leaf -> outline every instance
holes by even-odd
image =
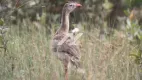
[[[130,53],[130,57],[131,56],[136,58],[139,57],[138,53],[139,55],[139,51],[136,49],[134,50]]]
[[[137,56],[138,58],[138,55],[134,53],[131,53],[130,56],[132,56],[136,58]]]
[[[111,9],[113,6],[113,4],[107,0],[105,0],[105,4],[104,2],[103,6],[106,10],[107,9]]]
[[[129,55],[135,58],[134,60],[136,64],[140,64],[141,60],[142,60],[141,56],[142,54],[140,50],[133,50],[131,54]]]
[[[128,17],[130,13],[128,10],[124,10],[124,12]]]
[[[4,26],[4,21],[1,17],[0,22],[1,27],[3,24]]]
[[[140,0],[131,0],[131,6],[140,6],[142,3],[142,1]]]
[[[1,47],[2,43],[3,38],[0,34],[0,45]]]
[[[137,35],[140,40],[142,40],[142,35]]]

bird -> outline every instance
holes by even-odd
[[[72,1],[65,3],[65,5],[63,6],[61,18],[61,23],[60,27],[56,32],[53,37],[52,42],[52,51],[55,56],[63,63],[64,67],[64,76],[65,80],[68,80],[68,69],[69,63],[70,63],[76,67],[77,68],[81,67],[80,66],[80,58],[81,58],[79,46],[77,45],[72,37],[70,37],[69,32],[69,19],[70,13],[74,11],[77,8],[82,6],[82,5],[76,2]]]
[[[130,21],[136,21],[137,20],[139,25],[142,25],[142,7],[134,7],[131,11],[129,17]]]

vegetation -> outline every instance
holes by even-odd
[[[141,32],[142,25],[137,22],[141,19],[129,20],[129,15],[130,15],[132,8],[138,5],[137,3],[141,3],[140,0],[81,0],[78,1],[83,4],[83,7],[75,11],[71,16],[71,30],[76,27],[78,27],[83,35],[78,42],[80,46],[81,50],[81,63],[85,71],[85,74],[78,73],[74,69],[70,71],[70,75],[69,76],[70,80],[142,80],[142,30]],[[0,80],[63,80],[63,66],[59,60],[54,56],[50,50],[50,43],[53,36],[55,32],[60,25],[60,15],[62,7],[66,0],[15,0],[1,0],[0,3],[0,37]]]

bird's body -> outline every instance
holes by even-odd
[[[74,66],[79,67],[80,53],[80,51],[76,43],[75,43],[73,38],[68,34],[59,34],[55,35],[55,36],[53,40],[53,45],[52,43],[53,48],[51,49],[53,49],[53,53],[62,61],[68,63],[70,62],[75,64],[72,65],[76,65]]]
[[[61,25],[60,27],[55,34],[53,38],[52,45],[52,50],[55,55],[63,62],[65,70],[65,80],[68,80],[68,65],[70,62],[75,66],[78,68],[80,64],[80,52],[79,48],[76,44],[74,40],[69,34],[69,16],[72,11],[76,8],[80,6],[81,6],[81,5],[75,2],[68,2],[70,3],[66,3],[63,8],[62,12]]]

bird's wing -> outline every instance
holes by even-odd
[[[65,36],[61,35],[56,35],[53,40],[53,45],[51,46],[53,46],[52,50],[55,52],[58,52],[63,54],[64,55],[68,55],[70,57],[71,63],[77,67],[81,66],[80,65],[80,58],[81,58],[80,54],[80,50],[78,46],[79,45],[75,45],[77,44],[75,43],[73,38],[69,36],[70,37],[67,37],[65,41],[64,41],[63,42],[63,43],[62,42],[64,39]],[[60,42],[63,44],[59,45]]]
[[[78,46],[75,42],[73,38],[69,36],[68,37],[66,36],[67,37],[65,41],[62,41],[64,42],[60,45],[57,44],[59,43],[64,39],[65,35],[58,35],[54,37],[54,40],[58,42],[54,45],[56,45],[56,49],[58,49],[56,51],[65,53],[69,55],[71,57],[73,57],[77,59],[80,59],[80,50]]]
[[[80,59],[80,50],[78,46],[74,41],[73,39],[67,39],[63,44],[59,46],[58,51],[64,52],[68,54],[68,55],[77,59]]]

